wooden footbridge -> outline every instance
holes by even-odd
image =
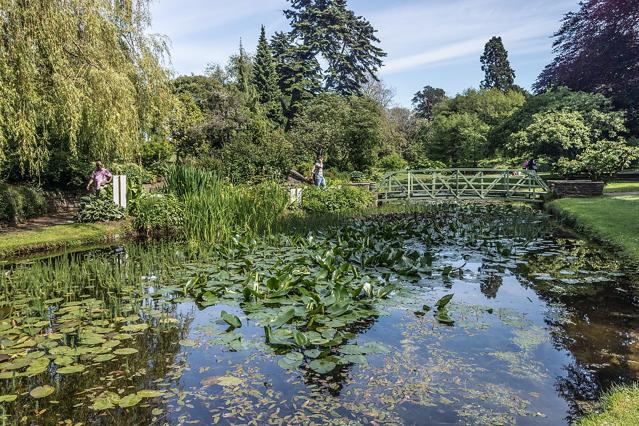
[[[385,175],[377,188],[379,204],[391,202],[429,202],[446,199],[469,200],[507,200],[531,202],[542,202],[549,189],[545,182],[533,171],[498,169],[466,168],[438,169],[408,170],[392,172]]]

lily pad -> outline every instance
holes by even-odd
[[[138,353],[138,350],[134,348],[122,348],[120,349],[116,349],[113,353],[116,355],[129,355],[133,354]]]
[[[326,374],[332,371],[336,367],[336,363],[332,361],[325,359],[317,359],[310,362],[309,366],[312,370],[320,374]]]
[[[225,387],[235,387],[244,384],[244,380],[233,376],[213,376],[202,380],[201,383],[204,386],[219,385]]]
[[[221,311],[221,319],[232,327],[236,328],[240,328],[242,324],[241,323],[240,319],[236,316],[225,311]]]
[[[16,400],[17,399],[17,395],[13,394],[9,394],[5,395],[1,395],[0,398],[0,403],[7,402],[12,402]]]
[[[72,374],[79,373],[85,371],[86,367],[83,365],[75,364],[77,365],[73,365],[62,367],[56,371],[60,374]]]
[[[49,385],[42,385],[44,386],[39,386],[31,390],[30,393],[31,397],[38,399],[46,397],[54,393],[55,389],[55,388]]]
[[[188,339],[184,339],[179,341],[180,345],[184,347],[193,347],[197,346],[198,342],[196,340]]]
[[[137,396],[138,395],[143,398],[153,398],[160,397],[165,395],[165,392],[160,390],[142,390],[137,392]]]
[[[132,407],[136,405],[142,401],[143,397],[137,394],[130,394],[124,397],[123,397],[118,401],[118,405],[122,408],[127,408]]]

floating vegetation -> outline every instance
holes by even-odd
[[[631,338],[619,338],[617,348],[597,336],[623,336],[620,330],[637,325],[632,293],[620,289],[621,267],[577,242],[548,238],[551,228],[543,213],[526,207],[491,205],[439,205],[408,213],[366,217],[301,235],[278,234],[260,239],[240,238],[221,244],[165,243],[133,244],[121,249],[76,254],[8,266],[0,277],[0,413],[5,423],[58,424],[235,424],[239,423],[278,424],[340,423],[345,424],[396,424],[428,421],[482,424],[513,424],[526,417],[551,424],[562,423],[567,415],[555,390],[557,377],[567,381],[591,377],[600,365],[614,366],[618,375],[632,363]],[[593,293],[624,308],[607,323],[592,323],[597,314],[588,302]],[[562,369],[566,363],[587,365],[580,374],[566,375]],[[568,360],[565,348],[575,355]]]

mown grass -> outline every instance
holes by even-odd
[[[577,425],[582,426],[612,426],[639,425],[639,385],[624,387],[617,387],[608,392],[602,399],[602,406],[603,412],[587,416],[577,421]]]
[[[548,209],[558,217],[567,221],[579,231],[598,241],[616,248],[620,250],[621,254],[635,263],[639,263],[639,196],[626,196],[624,197],[570,198],[555,200],[548,204]]]
[[[604,193],[611,193],[632,192],[639,192],[639,182],[613,182],[607,184],[604,189]]]
[[[24,230],[7,232],[0,235],[0,259],[18,256],[45,250],[66,249],[86,245],[111,241],[123,236],[129,232],[128,222],[112,222],[108,223],[79,224],[59,225],[33,230]]]

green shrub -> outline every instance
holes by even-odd
[[[408,162],[400,155],[396,153],[392,153],[388,155],[381,158],[377,161],[376,166],[379,169],[386,172],[390,171],[394,171],[406,169],[408,166]]]
[[[102,195],[98,196],[91,196],[83,197],[77,215],[76,220],[83,223],[100,222],[113,221],[123,219],[125,215],[125,212],[123,208],[118,206],[106,195]]]
[[[360,210],[371,206],[374,200],[373,195],[369,190],[362,188],[347,186],[336,186],[323,189],[314,186],[305,188],[303,194],[302,206],[305,211],[316,213],[322,213]]]
[[[352,182],[363,182],[366,180],[366,176],[363,172],[357,171],[353,171],[352,173],[351,171],[350,177]]]
[[[145,194],[138,199],[132,213],[134,215],[133,224],[135,229],[149,233],[174,233],[181,230],[184,220],[184,212],[181,204],[175,195],[171,194]]]
[[[47,213],[48,209],[46,199],[40,190],[32,187],[24,186],[13,186],[5,184],[0,184],[0,222],[13,224],[21,222],[27,219],[39,216]]]
[[[115,175],[126,175],[128,182],[140,184],[153,182],[155,178],[154,174],[148,171],[143,167],[137,164],[133,163],[126,163],[122,164],[114,163],[111,167],[110,171]]]

